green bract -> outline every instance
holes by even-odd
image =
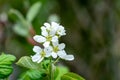
[[[0,79],[3,79],[9,76],[12,72],[13,71],[12,62],[15,61],[16,57],[15,59],[15,56],[8,54],[4,54],[3,52],[0,56]]]

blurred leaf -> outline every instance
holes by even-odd
[[[18,20],[21,20],[19,21],[23,23],[21,24],[26,24],[26,22],[23,16],[18,10],[12,9],[9,11],[10,16],[11,15],[15,15]]]
[[[55,80],[59,80],[61,78],[57,79],[57,78],[59,74],[59,68],[57,66],[54,72],[54,78]]]
[[[22,25],[20,26],[25,28],[24,29],[30,30],[29,29],[31,26],[31,24],[26,21],[24,17],[18,10],[12,9],[9,11],[10,15],[15,15],[18,20],[15,21],[20,21],[18,22]],[[14,17],[13,16],[13,18],[14,18]]]
[[[42,80],[40,79],[44,80],[41,78],[46,77],[46,73],[44,71],[34,70],[29,70],[27,71],[21,75],[20,79],[17,80]]]
[[[69,72],[69,71],[67,67],[59,66],[57,67],[56,67],[55,71],[54,75],[55,74],[54,76],[55,80],[61,80],[61,75],[62,77],[65,73]]]
[[[9,76],[12,72],[13,71],[13,67],[11,66],[13,61],[15,61],[16,57],[15,59],[15,56],[9,54],[5,54],[3,52],[0,56],[0,79],[3,78],[5,78]]]
[[[8,54],[4,54],[3,52],[0,56],[0,65],[5,65],[3,64],[7,65],[11,65],[14,60],[15,62],[16,57],[15,59],[15,56]]]
[[[26,16],[27,20],[27,21],[32,22],[33,20],[36,16],[40,10],[41,6],[41,3],[40,2],[36,2],[36,3],[32,5],[28,12]]]
[[[85,80],[85,79],[77,74],[71,72],[64,74],[61,78],[61,80]]]
[[[13,67],[11,66],[0,66],[0,79],[3,79],[9,76],[12,72],[13,71]]]
[[[24,27],[22,27],[24,26],[19,23],[18,23],[14,25],[13,29],[15,33],[21,36],[26,37],[29,35],[29,31],[28,28]]]
[[[30,69],[39,69],[41,67],[40,64],[33,62],[30,57],[26,56],[23,57],[22,56],[16,64],[22,67],[24,67]]]

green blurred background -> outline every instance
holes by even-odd
[[[41,4],[41,6],[36,17],[35,18],[31,23],[32,25],[32,29],[33,33],[36,32],[36,34],[40,34],[40,28],[43,24],[45,22],[49,22],[54,21],[58,22],[65,27],[67,35],[63,37],[60,41],[66,43],[66,49],[67,53],[76,55],[75,56],[75,60],[71,62],[65,61],[61,61],[61,63],[69,67],[71,71],[77,73],[81,75],[87,80],[120,80],[120,47],[120,15],[120,0],[0,0],[0,52],[3,52],[12,54],[16,56],[17,60],[21,57],[27,55],[31,56],[30,55],[34,54],[32,50],[33,46],[33,42],[31,38],[33,36],[23,36],[19,35],[13,30],[16,23],[20,21],[15,19],[14,21],[14,16],[9,15],[9,13],[11,9],[15,9],[19,11],[25,17],[30,7],[35,3],[39,1]],[[19,67],[14,64],[14,71],[12,75],[10,76],[11,80],[17,80],[17,79],[21,72],[25,72],[23,71],[25,70],[20,67]]]

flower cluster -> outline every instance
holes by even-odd
[[[66,35],[64,27],[54,22],[51,22],[51,24],[47,23],[44,23],[44,26],[41,27],[41,35],[36,35],[32,38],[37,42],[43,44],[44,48],[42,48],[38,46],[34,46],[33,49],[33,50],[36,54],[32,56],[30,57],[32,57],[32,61],[35,62],[39,63],[46,57],[50,57],[50,56],[54,58],[55,59],[59,57],[59,58],[71,61],[72,60],[74,60],[74,56],[72,55],[70,55],[66,54],[65,49],[64,51],[65,45],[64,43],[59,43],[59,40],[58,39],[62,36]]]

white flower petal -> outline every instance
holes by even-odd
[[[60,35],[58,36],[61,36],[66,35],[65,30],[63,26],[59,26],[57,33]]]
[[[46,53],[45,57],[50,57],[51,55],[51,53]]]
[[[44,25],[49,31],[50,29],[50,24],[48,23],[44,23]]]
[[[67,55],[63,58],[66,60],[70,61],[74,60],[74,56],[72,55]]]
[[[59,44],[58,48],[60,49],[58,50],[63,50],[65,48],[65,44],[64,43],[60,43],[62,44]]]
[[[53,30],[57,31],[59,27],[59,24],[55,22],[51,22],[51,26],[52,30]]]
[[[55,36],[51,38],[53,39],[50,41],[54,42],[58,42],[58,38],[59,37]]]
[[[58,42],[59,41],[55,42],[52,42],[53,46],[55,47],[59,45]]]
[[[50,31],[50,36],[55,36],[56,32],[56,31],[53,27]]]
[[[60,58],[64,59],[65,55],[66,57],[66,52],[64,51],[58,51],[57,54]]]
[[[48,33],[45,27],[43,26],[42,25],[41,30],[42,35],[46,37],[47,35],[48,37]]]
[[[42,31],[46,30],[46,29],[43,25],[41,28]]]
[[[51,54],[52,50],[53,50],[51,46],[47,47],[44,49],[45,54],[46,53],[45,57],[47,57],[51,56]]]
[[[36,62],[39,63],[45,58],[43,57],[41,57],[39,60],[39,61]]]
[[[35,41],[41,43],[41,42],[45,42],[46,40],[46,38],[42,36],[36,35],[32,38],[35,40]]]
[[[58,27],[59,25],[59,24],[55,22],[51,22],[51,26],[54,27]]]
[[[53,52],[51,54],[53,58],[57,58],[57,53]]]
[[[42,57],[38,54],[34,54],[36,55],[30,56],[32,57],[32,61],[35,62],[40,61],[38,60]]]
[[[34,46],[33,49],[34,52],[39,53],[43,50],[38,46]]]
[[[46,42],[42,45],[45,47],[49,47],[50,43],[49,41]]]
[[[45,47],[44,50],[46,53],[50,53],[53,49],[50,45],[49,47]]]

